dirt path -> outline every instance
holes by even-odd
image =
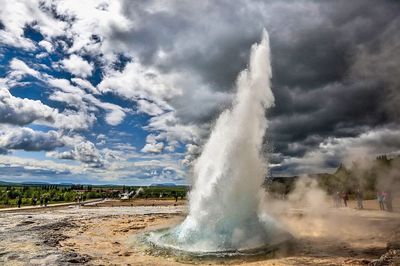
[[[20,208],[16,207],[6,208],[0,208],[0,213],[13,212],[13,213],[18,212],[23,212],[35,210],[40,210],[54,208],[61,208],[70,206],[85,205],[89,205],[97,203],[104,203],[110,200],[96,199],[92,199],[81,203],[74,202],[70,202],[60,203],[50,204],[46,206],[42,206],[38,205],[34,206],[23,206]]]

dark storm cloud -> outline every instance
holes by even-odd
[[[141,23],[131,35],[121,34],[121,42],[132,42],[132,46],[139,51],[138,57],[146,64],[155,65],[167,72],[172,70],[192,73],[191,79],[197,78],[199,86],[205,83],[215,92],[231,92],[238,72],[246,67],[250,45],[258,40],[262,27],[268,28],[271,41],[273,76],[273,89],[276,100],[275,108],[268,113],[271,120],[269,141],[274,144],[275,152],[288,156],[302,156],[319,145],[326,137],[354,137],[375,127],[383,127],[388,123],[395,121],[398,110],[400,77],[400,29],[400,2],[396,1],[340,1],[249,1],[238,2],[227,1],[205,2],[181,1],[147,12],[154,2],[139,3],[125,2],[125,16],[137,18]],[[190,90],[183,97],[173,102],[182,121],[202,123],[212,120],[221,109],[211,106],[197,115],[187,110],[188,102],[195,102]],[[171,55],[161,61],[156,55],[161,49]]]
[[[274,110],[271,126],[272,142],[276,144],[276,148],[280,151],[292,156],[298,156],[302,155],[311,147],[318,146],[323,137],[335,136],[336,137],[354,137],[365,131],[366,127],[372,127],[381,126],[388,122],[388,117],[384,109],[385,98],[382,93],[382,86],[378,83],[372,83],[360,82],[356,84],[334,83],[322,88],[309,91],[303,91],[294,89],[291,91],[287,90],[288,95],[283,98],[287,102],[281,102],[281,98],[277,97],[276,101],[279,111]],[[303,148],[294,150],[288,148],[291,144],[301,142]],[[310,141],[311,137],[318,141]]]
[[[157,65],[166,70],[173,68],[184,69],[191,69],[202,76],[206,82],[211,82],[217,90],[230,89],[239,71],[245,67],[248,59],[249,46],[258,40],[262,28],[266,26],[270,33],[274,58],[274,68],[276,83],[281,85],[313,87],[343,78],[349,66],[349,58],[357,44],[371,41],[398,13],[398,8],[394,3],[386,2],[377,7],[373,1],[337,1],[333,2],[305,1],[290,2],[280,1],[268,1],[234,2],[226,1],[195,3],[186,1],[176,2],[158,10],[148,11],[149,7],[153,5],[153,0],[142,3],[126,1],[124,6],[125,16],[141,22],[128,34],[115,29],[113,39],[128,46],[132,45],[140,58],[144,63]],[[157,59],[157,53],[160,49],[173,54],[170,59],[161,62]]]

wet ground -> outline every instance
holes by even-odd
[[[86,253],[68,246],[68,241],[72,231],[76,241],[84,243],[85,239],[80,240],[78,236],[88,229],[88,223],[95,226],[96,231],[106,237],[115,237],[102,233],[97,226],[105,220],[115,222],[117,227],[110,227],[110,230],[126,235],[132,233],[132,230],[139,230],[144,228],[138,225],[134,226],[127,221],[133,220],[138,221],[144,217],[151,217],[150,220],[159,220],[180,215],[184,211],[184,207],[172,206],[149,206],[127,207],[80,207],[75,206],[51,209],[30,210],[14,212],[0,213],[0,265],[73,265],[89,263],[94,259]],[[101,247],[101,242],[96,240],[94,236],[90,236],[92,242],[97,241],[96,247]],[[121,228],[121,225],[131,226],[128,228]],[[104,250],[99,249],[100,253],[107,254]],[[108,223],[107,226],[113,226]]]
[[[145,201],[145,205],[140,200],[132,202],[110,202],[84,207],[64,207],[55,209],[25,210],[12,213],[0,213],[0,265],[184,265],[191,264],[208,265],[212,264],[249,265],[400,265],[400,213],[381,212],[373,208],[358,210],[351,208],[330,209],[323,212],[313,213],[306,209],[295,209],[280,216],[280,222],[292,233],[296,240],[289,246],[273,252],[246,258],[203,258],[177,257],[167,253],[157,252],[140,242],[140,236],[147,232],[175,225],[181,222],[185,217],[186,207],[183,202],[165,201]]]

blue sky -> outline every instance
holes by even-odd
[[[273,76],[272,87],[276,100],[274,108],[267,112],[269,123],[265,139],[270,170],[275,176],[334,171],[339,164],[382,154],[398,155],[400,150],[400,130],[398,117],[400,53],[398,44],[400,40],[400,4],[393,1],[384,1],[378,5],[373,1],[318,1],[304,0],[293,2],[275,0],[269,1],[127,1],[67,0],[15,1],[0,0],[0,140],[0,180],[88,183],[145,184],[172,182],[185,185],[190,179],[190,169],[201,150],[219,113],[231,105],[237,74],[246,68],[251,45],[258,40],[263,27],[270,32]]]
[[[27,22],[22,22],[22,33],[15,37],[26,44],[19,44],[17,39],[0,45],[0,67],[3,105],[1,131],[3,152],[2,157],[0,180],[13,181],[44,181],[51,182],[145,184],[169,182],[184,184],[187,167],[181,162],[184,158],[185,140],[179,136],[157,137],[165,130],[157,128],[147,128],[155,114],[161,118],[174,110],[166,105],[159,107],[145,91],[126,95],[110,90],[106,85],[101,92],[97,87],[103,81],[107,81],[107,76],[118,75],[124,76],[123,72],[127,64],[135,61],[129,53],[110,52],[110,59],[104,59],[100,53],[86,53],[80,50],[69,54],[68,49],[72,44],[63,34],[52,36],[42,34],[40,26]],[[154,121],[160,123],[164,121]]]

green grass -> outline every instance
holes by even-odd
[[[48,204],[74,202],[79,196],[86,199],[109,198],[119,198],[120,192],[125,191],[125,192],[136,191],[141,187],[137,186],[97,186],[79,185],[75,186],[57,185],[13,185],[0,184],[0,208],[13,207],[17,207],[18,198],[22,197],[22,206],[31,206],[33,197],[37,198],[37,205],[40,205],[40,199],[41,197],[50,199],[49,200]],[[176,194],[180,198],[185,198],[187,193],[188,188],[184,186],[165,187],[163,186],[151,186],[147,187],[142,187],[143,192],[139,193],[138,198],[160,198],[160,194],[162,194],[163,198],[174,198]]]

